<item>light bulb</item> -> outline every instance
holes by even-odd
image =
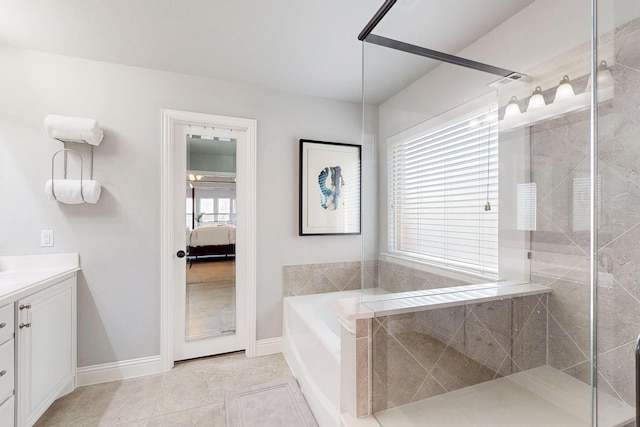
[[[602,60],[599,65],[596,73],[597,79],[597,88],[599,91],[605,89],[611,89],[614,85],[614,80],[607,63],[605,60]],[[591,87],[591,77],[590,75],[585,91],[586,92],[590,91]]]
[[[546,106],[546,103],[543,96],[542,91],[540,86],[537,86],[529,99],[527,111],[534,110]]]
[[[521,111],[517,101],[517,98],[513,95],[510,100],[505,109],[504,115],[504,119],[517,116],[521,114]]]
[[[554,102],[562,100],[567,99],[575,95],[573,88],[569,79],[567,75],[565,75],[559,84],[558,88],[557,88],[555,97]]]
[[[190,181],[194,181],[196,179],[194,175],[193,174],[189,174],[188,177],[188,178]]]

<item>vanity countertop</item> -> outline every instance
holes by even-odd
[[[24,297],[47,287],[52,284],[73,276],[80,269],[79,254],[74,253],[66,254],[36,255],[14,256],[0,256],[0,306],[12,303]]]

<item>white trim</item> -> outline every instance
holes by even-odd
[[[131,378],[161,373],[163,372],[161,360],[161,355],[141,358],[89,366],[78,368],[76,377],[77,387]]]
[[[271,338],[259,340],[256,343],[256,356],[263,356],[273,354],[282,353],[283,347],[283,337],[277,337],[275,338]]]
[[[256,274],[255,270],[256,252],[256,166],[257,120],[238,118],[166,109],[162,109],[161,186],[161,237],[160,282],[161,286],[160,303],[161,317],[160,322],[161,332],[160,343],[162,372],[170,371],[174,364],[173,326],[173,295],[171,291],[171,279],[173,275],[173,264],[174,248],[170,247],[173,240],[172,219],[174,215],[171,195],[174,175],[173,145],[173,130],[176,125],[183,124],[204,125],[235,129],[246,132],[247,140],[247,157],[237,160],[245,162],[244,169],[248,171],[249,195],[245,214],[249,225],[247,231],[246,254],[250,267],[246,273],[245,317],[246,321],[246,356],[251,357],[256,356]]]

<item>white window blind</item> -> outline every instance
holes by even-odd
[[[389,212],[388,224],[390,253],[411,258],[449,268],[495,278],[498,273],[498,150],[497,117],[496,111],[466,118],[399,141],[389,146],[388,166]],[[484,210],[488,201],[491,210]]]

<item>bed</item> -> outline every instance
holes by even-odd
[[[231,225],[213,223],[203,225],[193,230],[188,233],[188,256],[192,257],[218,255],[224,255],[226,256],[235,255],[236,233],[236,227]]]

